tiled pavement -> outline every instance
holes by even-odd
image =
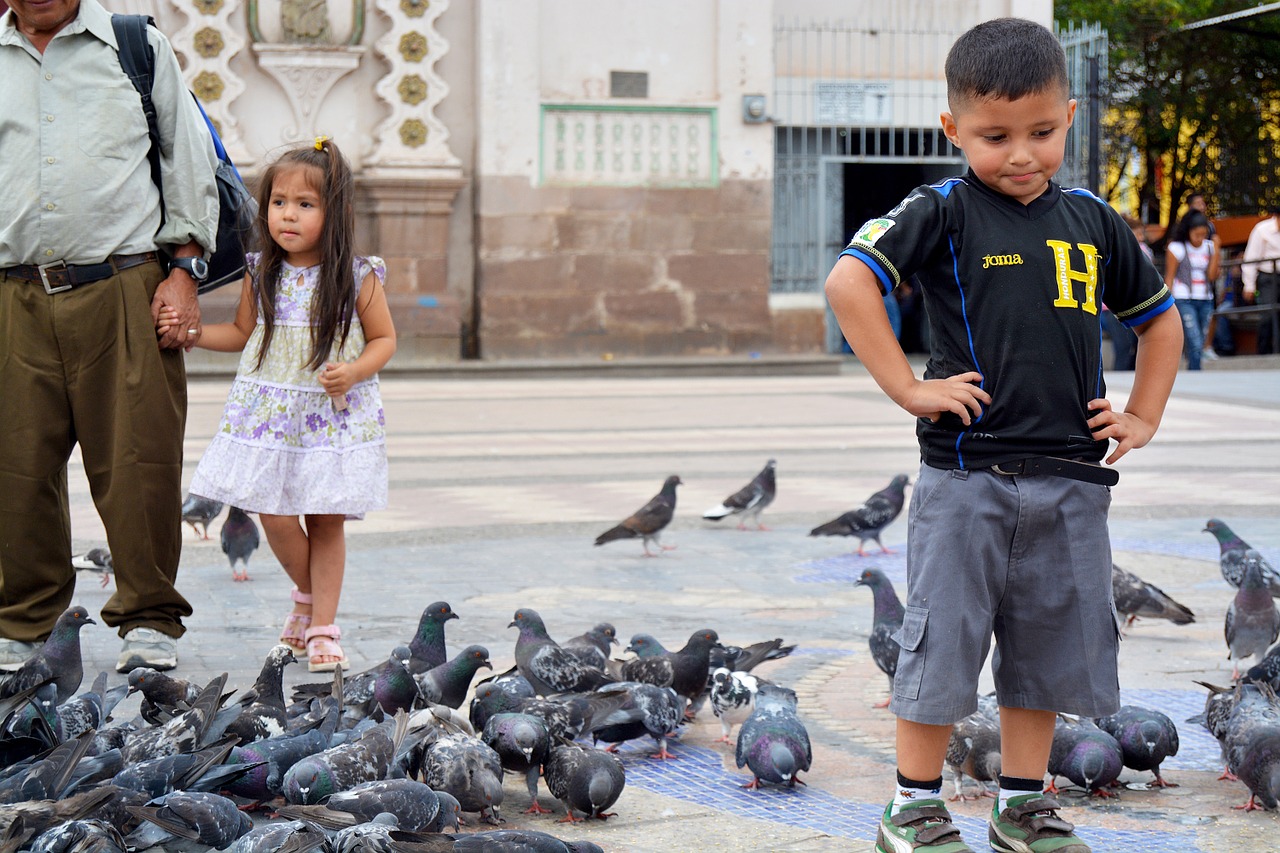
[[[886,681],[866,654],[871,595],[851,583],[865,566],[877,566],[902,585],[904,518],[890,527],[884,541],[898,553],[855,558],[845,540],[809,538],[807,529],[852,507],[897,473],[917,468],[911,424],[854,365],[841,375],[630,378],[433,379],[390,376],[384,379],[392,479],[391,507],[349,527],[348,573],[340,619],[355,666],[364,668],[411,634],[423,606],[446,599],[462,617],[448,626],[451,652],[475,641],[487,645],[499,670],[511,664],[514,632],[505,628],[517,606],[535,607],[560,639],[606,619],[624,636],[645,630],[673,646],[704,625],[739,644],[779,635],[799,646],[791,658],[762,667],[764,675],[796,688],[816,752],[806,788],[749,792],[710,715],[684,730],[673,762],[650,761],[645,743],[625,751],[629,786],[607,824],[567,827],[517,814],[528,803],[522,780],[508,783],[507,819],[567,836],[587,835],[611,851],[868,850],[892,768],[892,717],[869,706],[885,696]],[[1223,518],[1275,561],[1280,558],[1280,372],[1216,371],[1181,375],[1157,442],[1123,461],[1111,517],[1116,560],[1196,610],[1197,624],[1138,623],[1121,648],[1124,699],[1162,709],[1180,724],[1183,750],[1165,768],[1179,789],[1141,790],[1150,775],[1127,772],[1119,799],[1103,802],[1067,795],[1068,817],[1085,828],[1096,851],[1273,849],[1274,816],[1230,809],[1245,799],[1242,785],[1217,781],[1217,744],[1183,720],[1201,708],[1203,692],[1193,681],[1225,682],[1229,676],[1220,626],[1231,593],[1217,572],[1215,542],[1200,529],[1211,514]],[[180,647],[182,675],[200,678],[228,670],[232,684],[249,685],[285,611],[288,583],[265,547],[251,565],[252,583],[235,584],[217,543],[187,538],[179,586],[197,609]],[[637,542],[591,547],[593,537],[650,498],[669,472],[682,476],[677,518],[664,540],[679,547],[660,558],[643,559]],[[779,497],[762,533],[702,522],[699,513],[739,487],[771,457],[778,459]],[[188,469],[193,467],[217,422],[229,380],[193,380],[187,444]],[[79,547],[102,543],[81,469],[72,467],[73,531]],[[89,672],[112,665],[119,644],[104,627],[89,627],[84,634]],[[955,806],[967,838],[981,850],[983,802]],[[96,613],[110,593],[83,576],[77,599]],[[1114,399],[1123,399],[1127,376],[1111,377]],[[288,682],[311,680],[293,666]]]

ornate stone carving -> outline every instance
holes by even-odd
[[[186,57],[184,76],[187,84],[200,99],[229,153],[239,166],[250,166],[254,160],[245,146],[239,124],[231,109],[232,104],[245,90],[245,82],[231,69],[231,62],[246,44],[239,25],[231,20],[242,7],[242,0],[168,0],[169,13],[176,10],[185,15],[187,24],[169,35],[175,48]]]
[[[202,103],[209,104],[220,99],[225,89],[225,85],[218,72],[208,71],[201,71],[191,82],[191,89]]]
[[[253,48],[258,57],[260,67],[276,78],[288,97],[293,108],[294,122],[292,126],[282,126],[280,138],[285,141],[314,136],[317,130],[315,121],[319,106],[335,82],[357,67],[366,48],[355,46],[336,46],[314,47],[303,45],[255,43]]]
[[[225,42],[220,32],[212,27],[205,27],[194,34],[193,44],[195,51],[202,57],[209,59],[217,56],[225,46]]]
[[[408,62],[419,62],[428,54],[428,41],[420,32],[408,32],[401,37],[399,43],[399,53]]]
[[[281,22],[284,42],[294,44],[328,44],[331,40],[328,12],[327,0],[281,0]]]
[[[426,125],[418,119],[408,119],[401,126],[399,135],[402,142],[405,146],[412,148],[420,147],[426,143],[428,133]]]
[[[427,97],[427,84],[418,74],[411,74],[403,78],[397,87],[401,100],[410,105],[415,105],[422,102]]]
[[[422,17],[430,6],[429,0],[401,0],[399,6],[406,16],[413,18],[418,18]]]

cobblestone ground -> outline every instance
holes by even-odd
[[[518,606],[540,610],[553,637],[564,639],[606,619],[626,638],[643,630],[674,646],[705,625],[736,645],[779,636],[798,646],[792,657],[762,666],[761,674],[796,689],[815,750],[807,787],[750,792],[709,710],[681,733],[670,762],[650,761],[646,743],[624,751],[629,784],[608,823],[567,826],[518,814],[529,802],[522,780],[508,780],[505,816],[510,824],[595,840],[609,851],[869,850],[893,770],[891,716],[870,706],[887,696],[887,683],[866,652],[872,597],[851,583],[865,567],[878,567],[903,588],[905,516],[888,528],[884,541],[895,553],[856,557],[848,540],[807,537],[808,529],[853,507],[899,472],[914,475],[918,465],[911,420],[892,406],[857,367],[837,375],[638,378],[384,378],[392,482],[390,508],[349,526],[348,569],[340,617],[346,649],[358,670],[374,663],[411,635],[423,606],[444,598],[462,618],[448,625],[451,654],[472,642],[487,645],[498,672],[511,665],[515,632],[506,627]],[[1270,813],[1233,811],[1247,797],[1242,784],[1216,781],[1221,762],[1215,741],[1184,720],[1202,708],[1204,691],[1194,681],[1229,681],[1221,623],[1232,593],[1218,573],[1216,543],[1202,528],[1210,515],[1222,518],[1275,563],[1280,563],[1280,371],[1220,371],[1181,375],[1157,441],[1123,460],[1111,516],[1115,559],[1195,610],[1195,625],[1139,622],[1120,649],[1124,699],[1164,710],[1181,726],[1182,750],[1165,768],[1177,788],[1148,791],[1149,774],[1126,771],[1119,797],[1101,802],[1066,792],[1067,814],[1099,851],[1273,850],[1277,819]],[[229,672],[232,685],[250,685],[286,611],[288,582],[266,547],[253,558],[250,583],[233,583],[214,523],[210,542],[187,535],[179,586],[195,606],[177,672],[191,679]],[[641,506],[672,472],[683,477],[676,517],[663,541],[678,548],[647,560],[635,541],[592,547],[594,536]],[[778,460],[779,495],[762,533],[701,521],[700,514],[745,483],[770,457]],[[188,478],[216,425],[230,380],[193,380],[186,450]],[[81,468],[72,465],[73,533],[79,549],[104,544]],[[84,631],[88,673],[111,668],[120,646],[107,628],[92,625]],[[974,849],[985,849],[984,801],[955,804],[958,820]],[[110,593],[82,574],[76,598],[96,614]],[[1128,377],[1111,376],[1113,402],[1123,402]],[[298,667],[289,667],[287,683],[315,680]]]

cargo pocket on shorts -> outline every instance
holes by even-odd
[[[915,606],[906,606],[902,627],[892,635],[892,639],[898,643],[902,651],[910,654],[900,654],[898,664],[894,678],[894,696],[913,701],[918,699],[924,672],[926,647],[924,643],[929,612],[928,609]]]

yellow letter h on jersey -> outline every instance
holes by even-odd
[[[1054,307],[1065,308],[1081,307],[1085,312],[1097,315],[1096,293],[1097,287],[1097,268],[1098,250],[1093,245],[1081,243],[1076,245],[1084,255],[1085,267],[1083,272],[1073,269],[1070,262],[1070,244],[1064,241],[1047,240],[1046,243],[1054,253],[1055,273],[1059,293],[1053,303]],[[1084,283],[1084,293],[1083,304],[1075,299],[1072,284],[1073,280]]]

